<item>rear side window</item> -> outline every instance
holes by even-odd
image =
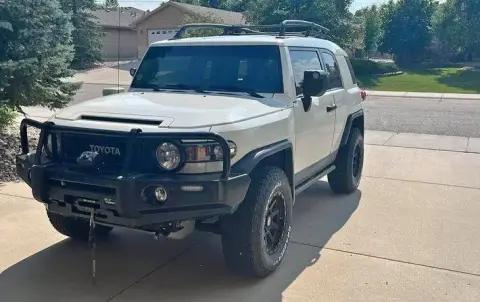
[[[350,72],[353,84],[357,84],[357,82],[353,68],[353,67],[349,58],[348,57],[344,57],[346,62],[347,62],[348,67]]]
[[[330,89],[341,88],[343,88],[343,85],[341,76],[339,66],[334,56],[328,52],[322,51],[322,55],[325,65],[326,70],[329,74],[330,84]]]

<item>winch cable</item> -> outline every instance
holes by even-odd
[[[92,284],[96,286],[96,252],[95,231],[95,211],[93,208],[91,211],[89,226],[90,226],[89,231],[89,243],[91,251],[92,269]]]

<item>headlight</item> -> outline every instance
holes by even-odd
[[[223,148],[218,144],[215,143],[211,144],[198,144],[190,145],[186,147],[186,162],[200,162],[223,161]],[[236,155],[237,151],[237,146],[232,142],[230,141],[228,142],[230,150],[230,157],[232,158]]]
[[[220,145],[216,145],[213,150],[214,155],[219,159],[223,159],[223,149]],[[228,143],[230,151],[230,157],[233,158],[236,154],[237,150],[237,146],[233,142],[229,141]]]
[[[161,168],[169,171],[174,170],[180,166],[181,160],[181,154],[179,149],[174,143],[166,142],[157,147],[156,154],[156,158]]]

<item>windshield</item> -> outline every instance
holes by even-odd
[[[200,90],[230,92],[268,93],[283,93],[283,83],[279,47],[275,45],[250,46],[186,46],[152,47],[148,50],[131,84],[131,88],[156,89],[163,89]]]

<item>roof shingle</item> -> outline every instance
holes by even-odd
[[[196,13],[205,16],[212,15],[218,18],[223,20],[224,23],[231,24],[245,24],[245,19],[243,14],[235,12],[224,10],[207,7],[188,4],[171,1],[173,3],[178,6],[179,6],[192,13]]]
[[[245,16],[241,13],[223,10],[207,7],[200,6],[173,1],[169,1],[164,3],[160,6],[151,12],[140,18],[135,20],[131,25],[132,26],[142,22],[151,16],[159,12],[169,6],[173,6],[188,13],[193,14],[198,14],[204,16],[210,16],[216,17],[220,19],[225,23],[230,24],[246,24]]]
[[[97,10],[92,12],[94,16],[98,18],[97,23],[102,26],[113,27],[127,27],[131,24],[136,20],[144,16],[146,12],[142,10],[132,7],[122,7],[120,8],[107,9],[103,9]]]

